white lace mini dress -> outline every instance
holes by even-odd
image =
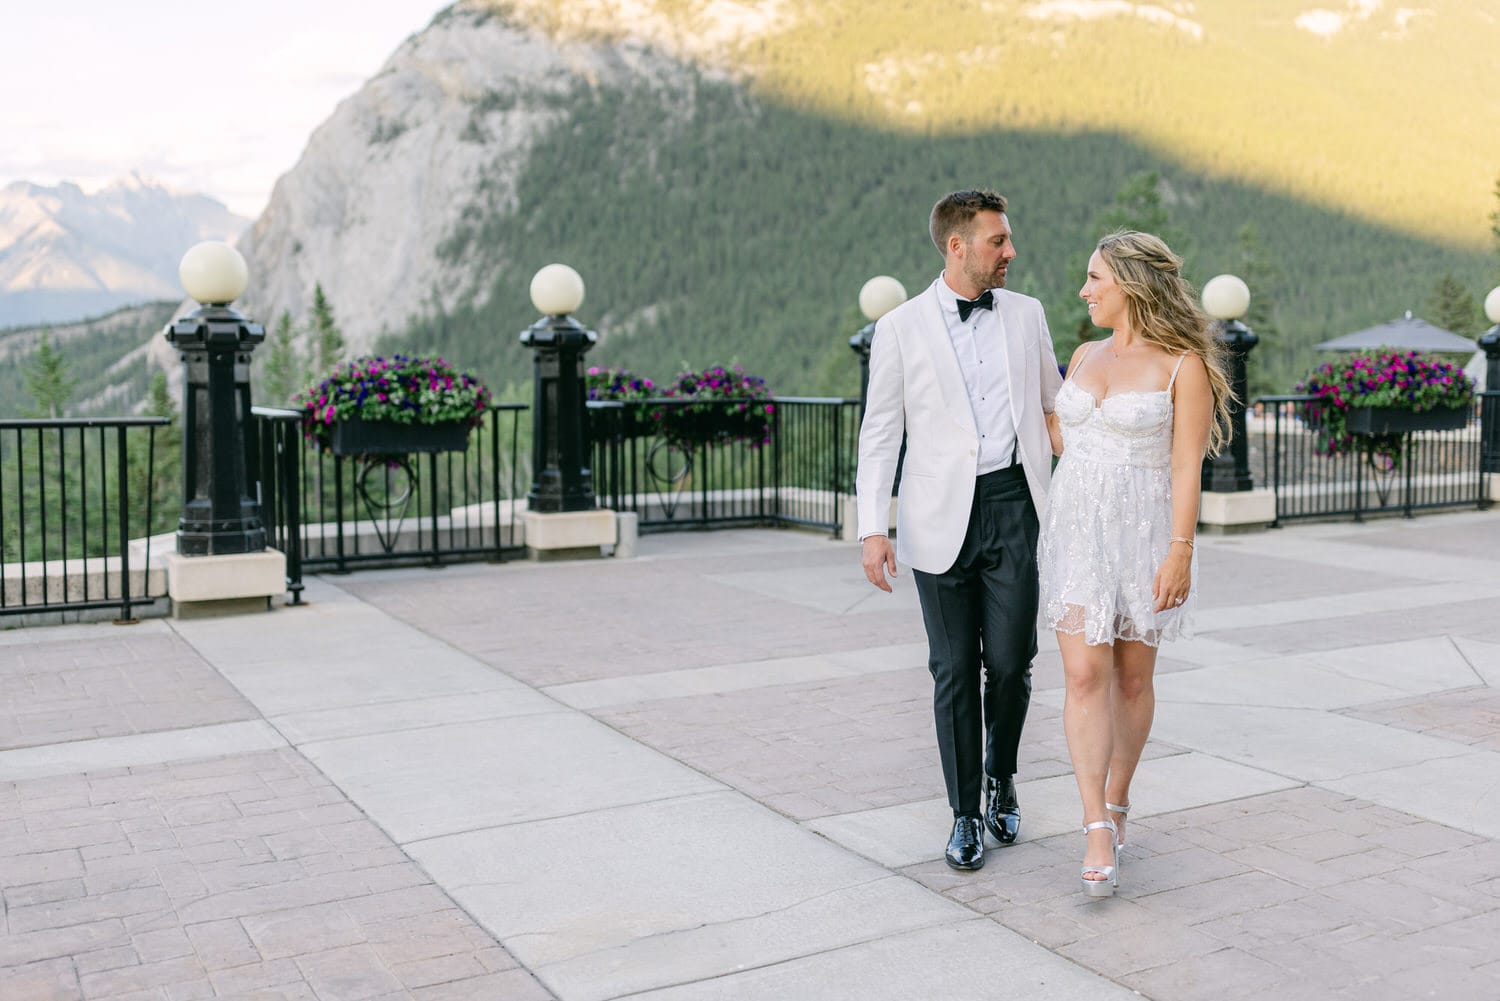
[[[1054,631],[1083,636],[1089,645],[1110,644],[1118,640],[1140,641],[1151,646],[1189,635],[1196,602],[1197,558],[1192,556],[1192,589],[1182,605],[1157,613],[1152,591],[1155,574],[1168,553],[1172,533],[1171,486],[1172,386],[1182,362],[1180,357],[1165,391],[1117,392],[1098,402],[1069,377],[1058,391],[1055,404],[1065,448],[1053,475],[1038,550],[1042,618]]]

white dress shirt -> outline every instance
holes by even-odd
[[[973,309],[966,321],[960,322],[957,303],[959,298],[940,273],[935,283],[939,301],[966,386],[980,441],[977,476],[1012,465],[1016,449],[1017,436],[1010,405],[1010,392],[1005,370],[1006,356],[1003,344],[1004,327],[993,309]]]

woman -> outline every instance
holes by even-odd
[[[1124,819],[1130,805],[1130,783],[1150,731],[1154,710],[1153,674],[1158,644],[1185,631],[1194,608],[1195,542],[1202,458],[1222,447],[1231,392],[1219,357],[1220,347],[1181,272],[1182,261],[1155,235],[1120,231],[1101,240],[1090,260],[1082,291],[1094,325],[1112,330],[1112,337],[1080,346],[1072,357],[1049,424],[1055,452],[1062,456],[1054,474],[1038,555],[1043,618],[1056,630],[1066,678],[1064,726],[1083,806],[1087,846],[1082,869],[1083,889],[1088,896],[1110,896],[1118,884],[1118,849],[1125,844]]]

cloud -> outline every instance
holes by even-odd
[[[242,215],[258,215],[275,180],[294,165],[313,129],[329,116],[338,102],[356,90],[410,34],[421,30],[445,2],[429,0],[264,0],[249,6],[191,4],[183,0],[152,0],[124,5],[115,0],[72,0],[68,3],[21,5],[6,13],[0,41],[0,91],[9,96],[0,106],[0,186],[18,178],[49,184],[71,179],[90,189],[137,170],[176,186],[211,194]],[[66,72],[57,71],[60,46],[68,53]]]
[[[1033,20],[1059,21],[1072,20],[1095,20],[1104,18],[1135,17],[1161,26],[1174,28],[1197,40],[1203,38],[1203,27],[1197,22],[1158,5],[1129,3],[1124,0],[1047,0],[1026,7],[1023,12]]]

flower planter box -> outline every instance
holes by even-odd
[[[342,456],[385,455],[461,451],[466,450],[470,427],[466,422],[455,422],[436,424],[404,424],[382,420],[367,421],[359,417],[335,422],[333,426],[330,447],[333,454]]]
[[[1347,431],[1353,434],[1385,434],[1426,431],[1458,430],[1466,426],[1469,415],[1469,408],[1465,407],[1435,409],[1418,413],[1405,409],[1390,407],[1356,407],[1348,408],[1346,420]]]

